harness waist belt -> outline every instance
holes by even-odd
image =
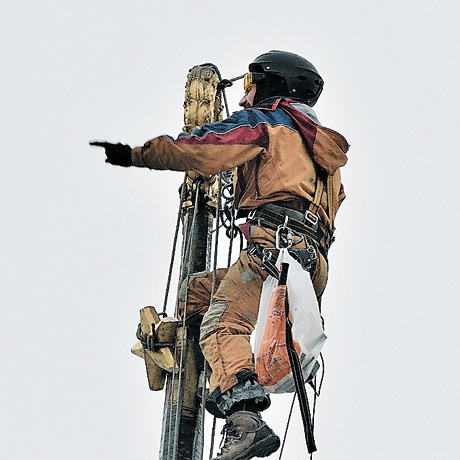
[[[307,235],[314,239],[319,245],[326,258],[328,250],[334,239],[332,235],[324,224],[320,222],[318,217],[308,210],[304,213],[288,208],[269,203],[251,211],[248,216],[249,220],[257,221],[259,220],[264,222],[265,226],[274,229],[285,223],[286,217],[288,217],[288,221],[287,226],[298,233]]]

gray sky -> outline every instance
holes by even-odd
[[[80,460],[158,458],[163,393],[149,392],[142,361],[131,354],[140,307],[153,304],[161,309],[177,209],[180,173],[117,168],[104,164],[102,151],[88,147],[87,140],[98,139],[140,145],[157,134],[180,134],[185,78],[191,66],[213,61],[227,79],[245,72],[251,59],[271,49],[290,50],[311,59],[325,80],[325,89],[315,109],[323,124],[344,134],[352,146],[342,177],[348,196],[337,218],[337,238],[330,255],[330,279],[323,302],[328,340],[325,346],[326,377],[316,416],[317,460],[343,459],[366,460],[457,460],[460,374],[458,363],[459,218],[457,192],[459,125],[458,55],[460,7],[457,1],[309,1],[193,2],[113,2],[98,0],[73,2],[4,0],[0,9],[1,70],[0,74],[1,222],[1,304],[0,457],[9,460]],[[265,419],[282,436],[290,398],[276,397]],[[300,419],[297,410],[284,458],[305,459]],[[228,92],[232,111],[236,109],[242,90],[238,84]]]

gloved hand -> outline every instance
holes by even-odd
[[[102,147],[105,149],[105,153],[107,157],[106,162],[113,165],[117,165],[126,167],[133,166],[131,155],[131,147],[120,143],[116,144],[105,142],[94,141],[88,143],[91,145]]]

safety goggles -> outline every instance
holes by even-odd
[[[263,79],[267,77],[264,73],[256,72],[249,72],[244,75],[244,90],[245,94],[247,94],[257,82],[262,80]]]

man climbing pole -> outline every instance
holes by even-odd
[[[326,286],[328,270],[327,257],[333,238],[335,215],[345,196],[340,177],[340,168],[347,163],[348,142],[340,134],[320,124],[313,109],[323,89],[323,80],[316,69],[308,60],[290,52],[271,51],[256,58],[249,66],[249,72],[244,77],[244,95],[239,104],[244,108],[223,121],[205,125],[189,134],[182,133],[176,140],[168,136],[159,136],[136,148],[125,145],[97,141],[91,144],[104,147],[108,162],[114,165],[145,167],[158,170],[195,171],[205,176],[215,174],[236,168],[234,204],[239,216],[248,220],[240,227],[248,242],[247,248],[242,250],[237,261],[228,269],[218,269],[214,280],[215,291],[209,308],[209,300],[213,283],[210,273],[192,277],[188,280],[187,317],[201,319],[200,347],[211,369],[210,391],[217,408],[227,419],[224,429],[225,438],[221,451],[214,460],[246,459],[269,456],[279,448],[280,440],[261,418],[260,413],[271,404],[258,379],[249,338],[256,324],[262,286],[269,273],[263,259],[263,248],[274,248],[277,228],[288,221],[294,233],[293,247],[300,249],[313,246],[316,251],[316,266],[310,272],[315,292],[319,302]]]

